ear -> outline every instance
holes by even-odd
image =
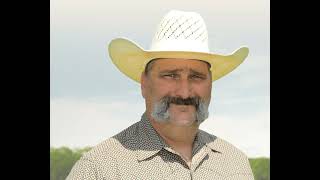
[[[145,99],[146,94],[147,82],[148,80],[145,73],[143,72],[141,75],[141,79],[140,77],[141,81],[141,89],[142,95]]]

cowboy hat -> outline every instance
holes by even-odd
[[[112,61],[120,71],[130,78],[139,83],[141,74],[145,69],[146,66],[151,60],[160,58],[183,59],[192,59],[205,61],[211,64],[212,82],[224,76],[229,73],[242,63],[248,55],[249,49],[246,47],[242,47],[228,55],[220,55],[209,51],[208,44],[208,33],[203,18],[198,13],[173,10],[164,16],[158,27],[157,31],[153,39],[150,50],[145,50],[131,40],[124,38],[118,38],[114,39],[110,42],[108,47],[109,55]]]

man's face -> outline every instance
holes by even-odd
[[[142,73],[141,82],[142,94],[146,101],[146,105],[147,113],[150,113],[153,118],[158,122],[162,121],[163,122],[169,121],[178,126],[189,126],[195,123],[197,118],[200,124],[207,117],[208,113],[207,112],[211,97],[211,93],[212,81],[207,63],[198,60],[176,59],[158,59],[153,62],[150,69],[147,74]]]

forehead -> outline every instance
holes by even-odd
[[[154,60],[152,67],[158,70],[166,70],[181,69],[188,70],[192,69],[193,70],[197,70],[203,72],[208,72],[208,68],[210,65],[204,61],[191,59],[171,59],[165,58],[167,59],[162,58],[164,59],[158,59]]]

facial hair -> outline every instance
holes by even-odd
[[[169,107],[172,102],[172,104],[183,105],[191,105],[195,106],[196,112],[196,122],[200,125],[204,120],[208,118],[209,114],[208,108],[209,104],[210,103],[206,103],[206,101],[197,96],[195,97],[191,97],[184,99],[179,97],[175,97],[165,96],[159,101],[155,103],[154,104],[153,111],[151,112],[151,116],[158,122],[168,122],[170,118]]]

